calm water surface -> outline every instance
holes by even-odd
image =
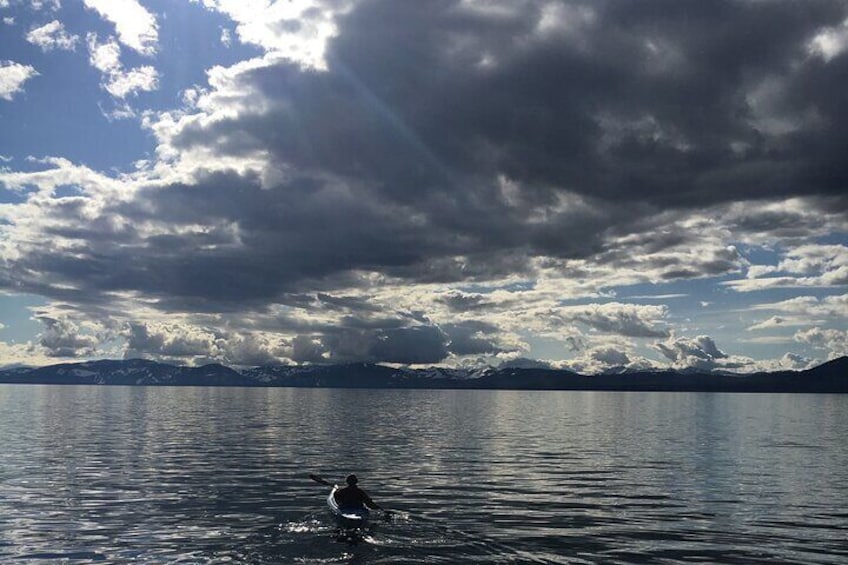
[[[397,391],[385,390],[66,387],[0,385],[0,562],[23,563],[761,563],[848,563],[848,396],[476,391]],[[311,471],[336,481],[352,470],[378,502],[399,512],[392,522],[377,523],[362,544],[338,542],[324,504],[327,490],[306,478]]]

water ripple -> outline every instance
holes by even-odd
[[[848,398],[825,396],[739,395],[462,391],[403,391],[0,386],[0,561],[19,563],[408,563],[768,563],[831,564],[847,562],[848,498]],[[360,543],[340,540],[322,504],[327,491],[305,478],[310,471],[338,480],[351,470],[359,473],[377,500],[397,511],[392,522],[377,521]]]

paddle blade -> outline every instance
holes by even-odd
[[[309,474],[309,478],[318,483],[327,486],[332,486],[332,483],[329,482],[318,476],[314,474]]]

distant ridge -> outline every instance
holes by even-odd
[[[199,367],[176,366],[147,360],[104,360],[76,363],[68,363],[35,368],[15,368],[0,371],[0,383],[37,384],[156,386],[212,386],[443,389],[662,391],[759,392],[848,393],[848,357],[842,357],[805,371],[787,371],[736,375],[697,372],[659,371],[627,372],[586,376],[569,371],[535,368],[514,368],[466,370],[436,368],[424,369],[394,368],[373,364],[361,364],[257,367],[238,371],[219,364],[212,364]]]
[[[837,375],[839,374],[844,375],[848,374],[848,357],[839,357],[841,358],[834,359],[807,371],[808,374],[820,375],[824,377],[828,375]]]

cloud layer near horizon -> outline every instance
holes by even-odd
[[[660,363],[644,358],[648,350],[675,365],[734,368],[799,365],[798,357],[756,361],[723,353],[715,342],[665,304],[615,298],[632,285],[719,281],[727,293],[748,294],[775,288],[795,289],[816,322],[804,326],[796,314],[792,343],[819,348],[823,357],[846,354],[844,295],[848,280],[847,147],[845,4],[837,2],[467,2],[320,2],[252,14],[227,1],[203,4],[233,19],[240,41],[262,47],[264,55],[208,70],[208,84],[187,89],[182,107],[135,112],[155,141],[155,152],[134,171],[115,176],[55,156],[31,162],[28,169],[0,168],[0,184],[17,198],[0,206],[0,287],[50,300],[36,315],[46,327],[38,345],[54,356],[92,355],[104,343],[125,343],[124,354],[187,361],[220,360],[233,363],[378,361],[427,364],[526,355],[538,340],[562,343],[562,363],[587,370]],[[87,37],[93,65],[104,73],[103,88],[118,99],[159,87],[154,67],[130,78],[118,61],[118,42],[149,58],[159,51],[156,21],[139,17],[134,28],[104,3],[86,3],[116,25],[117,38]],[[746,305],[752,316],[747,331],[771,331],[787,304]],[[8,100],[24,85],[21,77],[5,80]],[[94,61],[110,45],[115,52],[111,67]],[[777,257],[761,264],[751,251],[763,248]],[[841,302],[827,313],[822,304]]]

